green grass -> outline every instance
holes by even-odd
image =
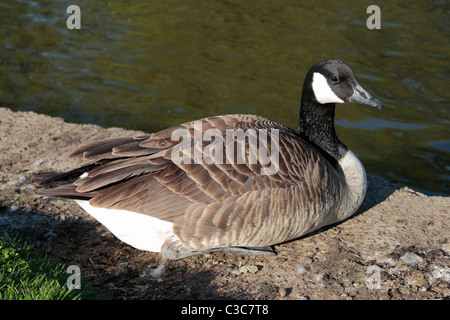
[[[81,281],[81,289],[68,289],[66,284],[67,278],[72,275],[66,272],[68,267],[64,265],[37,253],[29,243],[15,239],[10,240],[0,237],[0,300],[66,300],[97,299],[101,298],[97,290],[88,284]]]

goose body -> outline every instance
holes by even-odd
[[[334,130],[335,103],[355,102],[381,108],[383,103],[371,97],[359,84],[350,66],[342,61],[330,60],[317,63],[307,73],[303,88],[299,128],[294,130],[271,120],[255,115],[226,115],[206,118],[172,127],[153,134],[131,138],[117,138],[94,142],[75,150],[71,156],[84,158],[87,164],[66,173],[46,173],[34,175],[33,182],[39,194],[73,198],[77,203],[121,240],[139,249],[161,253],[172,260],[196,254],[223,251],[249,254],[272,253],[270,246],[297,238],[321,227],[346,219],[358,209],[364,199],[367,187],[365,168],[350,149],[339,141]],[[243,139],[228,134],[231,132],[245,134]]]

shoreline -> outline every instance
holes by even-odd
[[[52,199],[35,195],[29,180],[34,172],[66,170],[80,163],[79,159],[69,159],[68,155],[79,146],[88,142],[109,137],[141,135],[145,133],[117,128],[104,128],[94,125],[66,123],[63,119],[29,112],[16,112],[0,107],[0,235],[20,235],[29,238],[37,249],[61,260],[79,266],[86,278],[115,299],[276,299],[285,300],[308,299],[448,299],[450,295],[450,197],[412,188],[369,174],[368,192],[364,203],[355,215],[349,219],[291,242],[275,246],[277,257],[244,257],[223,253],[192,257],[179,261],[166,260],[158,254],[140,251],[120,242],[113,235],[70,200]]]

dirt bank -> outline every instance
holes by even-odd
[[[354,217],[344,222],[292,242],[276,246],[277,257],[242,257],[223,253],[189,258],[179,261],[166,260],[158,254],[139,251],[120,242],[72,201],[36,196],[29,182],[32,173],[40,171],[62,171],[75,165],[80,161],[67,159],[67,155],[78,146],[93,140],[122,135],[132,136],[140,133],[117,128],[106,129],[93,125],[66,124],[62,119],[32,113],[14,112],[0,107],[0,233],[25,235],[40,250],[67,263],[79,266],[84,277],[115,299],[378,299],[450,299],[450,197],[425,195],[402,185],[369,175],[369,190],[365,202]]]

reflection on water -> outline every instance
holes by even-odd
[[[346,127],[350,127],[357,128],[363,130],[376,130],[383,127],[388,128],[392,128],[400,130],[412,130],[426,128],[426,125],[421,124],[417,124],[403,123],[385,120],[373,118],[369,118],[359,122],[353,122],[346,120],[337,120],[335,124]]]
[[[104,126],[118,126],[150,132],[169,126],[207,116],[231,113],[250,113],[259,114],[296,128],[301,85],[306,71],[315,62],[326,59],[343,59],[352,65],[363,87],[386,105],[382,111],[355,105],[338,105],[337,110],[337,130],[340,137],[362,160],[367,171],[423,189],[450,194],[450,126],[448,81],[450,76],[448,60],[450,41],[449,10],[446,1],[405,0],[380,4],[382,19],[382,30],[367,30],[367,4],[360,2],[319,3],[315,1],[243,1],[162,1],[140,2],[118,1],[76,1],[82,12],[82,30],[66,29],[67,3],[55,0],[33,1],[11,1],[0,2],[0,105],[17,110],[30,110],[62,117],[72,122],[94,123]]]
[[[432,141],[427,144],[437,149],[442,150],[446,152],[450,153],[450,141]],[[450,166],[448,166],[446,167],[449,168]],[[450,163],[448,164],[450,165]]]

